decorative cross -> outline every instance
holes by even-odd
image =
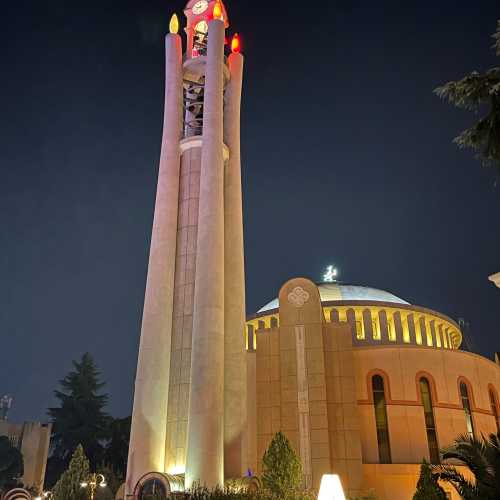
[[[324,282],[334,282],[334,278],[336,278],[338,274],[338,270],[331,265],[327,267],[327,271],[324,275],[323,278]]]

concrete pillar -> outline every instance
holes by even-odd
[[[181,39],[179,35],[169,34],[166,38],[166,79],[164,124],[157,192],[146,288],[135,390],[126,487],[127,495],[132,493],[138,480],[143,474],[154,471],[163,472],[164,466],[165,442],[170,361],[177,225],[180,157],[179,141],[181,136],[182,116],[182,54]]]
[[[211,488],[223,484],[224,397],[224,172],[223,149],[223,76],[225,27],[221,20],[213,20],[209,22],[208,39],[208,51],[206,67],[204,117],[201,165],[198,230],[192,342],[191,385],[189,404],[187,448],[186,487],[189,488],[196,482]]]
[[[224,387],[224,474],[226,479],[242,477],[248,467],[245,433],[247,414],[247,398],[245,334],[245,290],[241,167],[240,152],[240,113],[244,57],[240,54],[232,53],[228,59],[230,80],[225,92],[224,139],[229,151],[229,158],[225,178],[224,232],[225,248],[225,300]]]
[[[247,427],[246,431],[247,439],[247,459],[248,467],[254,475],[257,475],[259,459],[257,449],[257,381],[256,352],[252,344],[247,353]],[[252,342],[254,340],[252,334]]]

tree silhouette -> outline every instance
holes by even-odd
[[[450,465],[433,466],[433,471],[438,474],[439,479],[452,485],[464,500],[498,500],[500,496],[500,434],[490,434],[488,439],[476,439],[467,435],[460,436],[451,447],[443,451],[443,460],[454,460],[467,467],[472,473],[474,480],[468,480],[454,467]]]
[[[428,462],[424,460],[421,466],[419,479],[417,485],[417,489],[415,495],[413,496],[413,500],[446,500],[447,498],[445,491],[439,486],[437,476],[432,473],[432,469]]]
[[[494,166],[498,175],[500,175],[500,67],[494,67],[482,73],[475,71],[460,80],[449,82],[435,90],[436,94],[457,107],[478,113],[485,109],[486,113],[470,128],[462,132],[454,141],[460,148],[471,148],[477,152],[477,156],[485,166]],[[496,53],[500,57],[500,20],[494,36]]]
[[[21,452],[15,447],[11,443],[7,436],[0,436],[0,491],[1,491],[8,486],[12,486],[16,485],[18,479],[23,475],[24,471],[23,458]]]
[[[53,423],[52,446],[52,454],[53,458],[67,463],[71,455],[78,445],[82,445],[89,459],[91,465],[94,469],[101,461],[103,457],[103,448],[102,443],[108,436],[109,416],[103,411],[109,396],[99,393],[105,384],[100,381],[100,375],[90,354],[85,353],[79,362],[73,361],[74,370],[69,373],[60,383],[61,389],[54,392],[55,396],[60,402],[60,406],[56,408],[50,408],[49,413]]]

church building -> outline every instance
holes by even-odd
[[[250,456],[258,472],[263,454],[274,434],[280,430],[288,436],[302,459],[305,485],[317,489],[323,474],[338,473],[346,490],[353,496],[373,489],[379,500],[406,500],[413,497],[423,459],[435,464],[440,462],[439,450],[451,444],[458,435],[465,434],[479,438],[499,431],[500,427],[500,363],[498,356],[494,362],[479,355],[461,350],[462,334],[457,323],[439,312],[411,304],[387,291],[333,281],[316,284],[305,278],[297,278],[284,283],[277,298],[248,319],[249,431],[257,435],[257,443]],[[445,486],[451,500],[460,498],[452,488]]]

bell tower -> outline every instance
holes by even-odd
[[[247,469],[246,422],[247,418],[244,267],[240,148],[240,109],[244,58],[239,52],[239,43],[232,43],[233,53],[228,53],[226,34],[229,24],[225,5],[219,0],[192,0],[185,6],[186,26],[186,49],[183,57],[178,19],[174,16],[166,42],[166,75],[163,135],[136,379],[126,489],[131,498],[141,498],[141,489],[147,476],[184,478],[187,489],[195,482],[211,487],[223,484],[224,479],[241,477]]]

